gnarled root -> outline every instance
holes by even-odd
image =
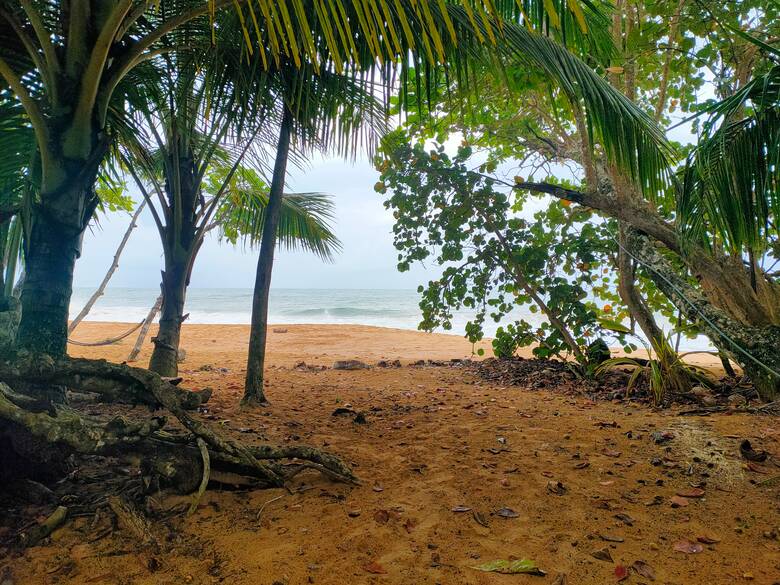
[[[148,485],[170,486],[181,492],[192,492],[200,485],[205,473],[209,473],[213,481],[228,482],[235,478],[235,483],[260,487],[279,487],[302,470],[314,469],[335,480],[353,483],[357,481],[350,468],[336,457],[308,446],[250,446],[223,436],[187,411],[200,403],[203,397],[179,388],[151,371],[101,361],[67,358],[56,360],[44,356],[36,358],[25,357],[13,362],[0,362],[0,435],[7,433],[12,426],[48,443],[64,447],[82,455],[117,456],[141,461],[143,475],[149,478]],[[129,419],[121,416],[105,417],[80,413],[67,405],[41,401],[38,396],[12,389],[9,383],[59,384],[76,391],[97,393],[104,401],[140,403],[169,411],[186,432],[177,427],[166,431],[167,420],[163,417]],[[204,461],[209,461],[209,472],[204,469]]]

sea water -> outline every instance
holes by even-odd
[[[419,305],[420,295],[416,290],[400,289],[297,289],[271,288],[268,322],[275,324],[353,324],[416,330],[421,320]],[[204,324],[249,324],[251,319],[252,289],[232,288],[189,288],[184,311],[190,314],[187,323]],[[91,310],[85,320],[96,321],[138,322],[144,319],[159,294],[159,289],[109,287]],[[467,321],[474,318],[474,310],[453,311],[452,328],[449,333],[464,335]],[[95,289],[76,287],[73,293],[70,309],[72,317],[79,312]],[[542,319],[541,315],[518,310],[503,319],[503,324],[521,318],[534,325],[539,325]],[[681,347],[687,350],[700,350],[710,348],[705,337],[694,340],[682,340]],[[484,326],[485,335],[492,338],[499,324],[488,318]]]

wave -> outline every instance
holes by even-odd
[[[275,313],[281,316],[298,317],[389,317],[393,318],[412,317],[417,317],[416,313],[395,309],[373,309],[361,307],[323,307],[319,308],[292,309],[277,311]]]

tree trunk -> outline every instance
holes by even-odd
[[[242,401],[243,405],[260,405],[267,404],[263,389],[263,376],[267,330],[268,305],[277,231],[280,216],[292,126],[292,115],[286,107],[280,129],[278,145],[267,207],[265,215],[253,297],[252,316],[244,396]]]
[[[52,219],[43,211],[39,211],[34,219],[27,249],[25,270],[26,274],[21,296],[22,314],[17,339],[18,347],[37,353],[45,353],[58,357],[66,354],[68,312],[71,297],[74,266],[79,253],[82,232],[77,232]]]
[[[162,274],[162,300],[161,314],[157,336],[152,338],[154,348],[149,365],[149,369],[163,376],[174,377],[178,374],[178,355],[180,339],[181,325],[186,318],[183,313],[186,293],[189,261],[174,260],[166,263],[166,267]]]
[[[780,397],[780,327],[768,323],[761,326],[745,325],[708,300],[706,296],[678,274],[661,253],[656,250],[647,236],[633,229],[626,232],[629,246],[656,285],[689,320],[698,324],[719,350],[733,356],[753,382],[761,398],[767,401],[773,401]]]
[[[630,250],[626,235],[627,226],[619,221],[618,258],[619,286],[618,291],[621,298],[628,308],[632,317],[639,326],[642,332],[648,340],[652,349],[658,351],[659,347],[670,345],[662,329],[657,324],[652,312],[643,299],[636,287],[636,268],[629,255]]]
[[[96,290],[86,303],[80,312],[71,322],[68,328],[68,333],[72,333],[75,329],[86,316],[97,301],[104,293],[106,287],[119,265],[119,259],[128,241],[133,230],[136,226],[137,221],[146,204],[144,199],[139,205],[132,217],[131,221],[114,255],[112,263],[102,281]]]

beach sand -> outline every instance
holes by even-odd
[[[234,438],[256,442],[309,444],[338,454],[355,467],[361,486],[338,485],[313,472],[299,475],[288,490],[207,491],[193,516],[179,515],[160,527],[162,548],[142,547],[123,530],[101,532],[109,519],[77,518],[54,534],[51,543],[0,561],[11,573],[11,583],[212,584],[250,585],[357,584],[610,584],[628,570],[627,583],[658,583],[683,585],[740,583],[775,584],[780,577],[780,542],[772,531],[780,529],[780,482],[765,481],[779,475],[780,431],[776,417],[743,415],[680,418],[676,410],[658,411],[626,401],[595,403],[580,395],[499,387],[483,381],[459,367],[410,366],[349,371],[294,368],[297,362],[330,366],[336,359],[391,360],[468,358],[472,346],[459,337],[356,326],[275,325],[287,333],[270,333],[267,395],[272,406],[249,412],[239,410],[248,328],[241,326],[185,325],[183,343],[188,355],[182,364],[183,388],[214,387],[207,421]],[[531,558],[548,576],[502,575],[482,572],[472,567],[497,559]],[[85,341],[115,336],[128,325],[83,323],[72,337]],[[769,463],[749,466],[739,456],[738,444],[745,437],[773,455]],[[123,360],[133,342],[107,348],[71,348],[72,354]],[[366,425],[331,415],[336,408],[348,406],[366,414]],[[654,431],[669,431],[674,438],[660,446],[650,437]],[[680,508],[670,506],[672,496],[695,492]],[[137,364],[146,365],[148,349]],[[189,502],[186,497],[162,503]]]

